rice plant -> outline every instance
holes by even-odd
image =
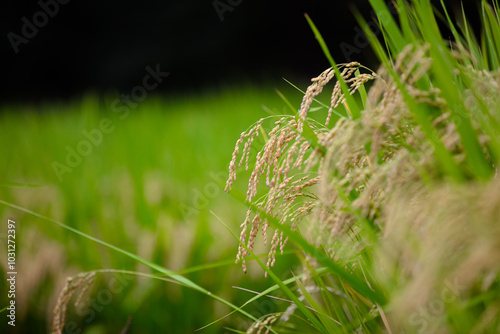
[[[248,259],[256,259],[252,251],[260,233],[264,244],[270,243],[267,263],[256,261],[282,290],[284,297],[293,301],[287,309],[264,316],[248,329],[252,333],[269,332],[273,327],[277,332],[366,333],[479,333],[500,331],[500,293],[499,280],[500,258],[500,204],[498,170],[500,151],[500,16],[498,2],[481,1],[481,31],[473,31],[465,12],[454,21],[444,5],[435,8],[429,0],[393,1],[398,17],[392,17],[386,4],[380,0],[369,0],[377,16],[382,39],[378,39],[359,14],[355,14],[380,61],[380,67],[373,71],[357,63],[336,65],[313,22],[307,17],[313,31],[332,67],[311,80],[298,110],[291,106],[291,114],[260,119],[239,137],[233,153],[225,190],[250,207],[241,225],[236,261],[246,273]],[[283,282],[273,272],[278,250],[282,253],[290,240],[300,252],[303,266],[301,278]],[[232,185],[243,169],[251,169],[245,195]],[[335,77],[336,82],[331,90],[330,106],[324,107],[318,98]],[[324,110],[324,116],[311,116],[313,108]]]

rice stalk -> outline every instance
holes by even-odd
[[[313,102],[336,74],[330,68],[314,78],[306,91],[297,117],[284,116],[274,122],[263,146],[255,155],[255,166],[249,179],[246,200],[251,205],[241,226],[240,243],[236,259],[246,272],[245,258],[252,249],[260,231],[265,245],[271,233],[267,269],[274,266],[278,249],[282,252],[288,240],[281,229],[271,229],[267,217],[271,216],[301,235],[353,274],[362,275],[370,288],[376,281],[390,298],[387,305],[372,304],[342,285],[342,280],[335,279],[329,284],[344,291],[351,303],[330,299],[345,306],[335,308],[339,321],[356,331],[372,332],[373,320],[390,332],[401,329],[415,332],[415,313],[431,304],[440,290],[456,277],[461,277],[459,295],[464,294],[469,303],[461,303],[457,294],[455,303],[445,304],[442,313],[427,323],[429,332],[448,332],[461,327],[477,333],[499,327],[499,305],[489,299],[497,294],[500,252],[497,231],[499,213],[498,174],[498,131],[500,103],[500,71],[474,67],[480,64],[474,46],[468,47],[464,41],[450,46],[452,60],[449,82],[434,85],[436,54],[434,42],[417,41],[418,34],[412,34],[410,42],[404,46],[396,33],[396,40],[389,42],[394,61],[385,63],[377,71],[363,74],[359,70],[363,66],[354,62],[341,66],[341,77],[353,93],[369,81],[373,82],[362,102],[365,107],[360,118],[341,118],[330,127],[331,112],[346,101],[337,81],[332,90],[329,109],[324,125],[309,117],[308,113]],[[236,163],[240,146],[244,144],[242,160],[248,169],[253,140],[266,123],[261,119],[255,126],[242,134],[236,145],[225,190],[229,192],[236,177]],[[306,123],[318,140],[315,144],[305,135]],[[308,254],[309,266],[314,267],[316,254]],[[474,296],[487,305],[482,307],[469,300]],[[439,152],[446,152],[450,160],[445,161]],[[473,139],[463,136],[467,133],[473,133]],[[454,168],[442,168],[445,162]],[[397,29],[392,24],[384,29]],[[285,311],[282,321],[289,319]],[[411,15],[421,15],[411,9]],[[449,97],[454,89],[457,96]]]

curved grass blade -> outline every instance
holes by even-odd
[[[434,76],[433,84],[442,91],[442,96],[446,101],[454,117],[455,124],[466,154],[466,158],[468,166],[474,175],[479,179],[488,179],[493,172],[484,155],[476,132],[474,131],[469,114],[461,97],[461,93],[456,83],[459,79],[454,72],[456,66],[456,62],[453,58],[450,51],[444,42],[430,4],[427,2],[423,1],[414,3],[417,12],[422,21],[419,27],[425,41],[430,44],[430,53],[432,61],[431,71]]]
[[[301,89],[288,80],[284,78],[283,79],[284,81],[300,92],[301,92],[304,96],[306,92]],[[315,98],[313,98],[313,100],[328,110],[330,107],[328,106],[324,103]],[[332,112],[336,115],[341,118],[346,118],[347,116],[341,114],[334,109],[332,107]]]
[[[327,315],[325,311],[311,295],[297,277],[294,276],[296,285],[298,286],[302,294],[305,298],[311,307],[318,315],[318,316],[327,329],[329,333],[334,333],[341,329],[337,326],[342,324],[341,323]]]
[[[362,27],[367,27],[364,31],[374,50],[380,60],[392,77],[403,97],[405,102],[409,109],[414,115],[416,120],[421,127],[427,138],[434,148],[436,157],[439,162],[444,173],[449,176],[458,181],[463,181],[464,177],[463,173],[454,161],[449,151],[445,147],[441,139],[437,135],[428,116],[430,112],[429,108],[424,105],[416,103],[402,82],[399,76],[394,69],[392,61],[389,58],[384,49],[372,31],[368,27],[366,22],[359,12],[355,12],[355,16]]]
[[[370,3],[375,13],[377,13],[379,20],[380,27],[384,34],[384,40],[389,43],[391,48],[391,52],[395,55],[402,51],[404,47],[408,44],[408,42],[401,32],[397,24],[391,14],[390,11],[384,1],[380,0],[369,0]],[[362,27],[367,28],[367,25],[361,25]]]
[[[217,268],[232,265],[234,264],[234,258],[233,258],[225,260],[211,263],[182,269],[174,272],[177,274],[182,275],[189,273],[197,272],[209,269]],[[284,255],[293,254],[297,252],[294,250],[288,250],[283,252]],[[264,258],[268,256],[268,253],[265,253],[257,255],[260,258]]]

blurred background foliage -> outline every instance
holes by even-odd
[[[202,95],[151,96],[130,111],[129,116],[122,120],[111,112],[112,94],[104,98],[92,93],[70,104],[13,105],[3,108],[1,115],[0,150],[8,163],[2,164],[0,198],[58,221],[172,270],[178,270],[196,283],[236,304],[241,304],[252,295],[247,292],[236,290],[231,286],[240,286],[260,291],[269,285],[261,269],[255,268],[244,276],[240,266],[234,264],[237,242],[209,210],[215,213],[236,230],[244,217],[245,209],[224,192],[217,182],[227,177],[227,167],[236,137],[259,118],[273,112],[283,113],[284,105],[272,87],[248,86],[214,90]],[[13,218],[17,221],[18,273],[18,315],[15,333],[44,333],[48,331],[57,297],[67,277],[86,271],[101,269],[117,269],[151,273],[151,269],[128,258],[36,217],[2,206],[2,219]],[[124,327],[128,317],[132,317],[132,327],[143,333],[171,332],[182,333],[192,332],[229,312],[228,308],[197,292],[169,283],[148,278],[107,273],[97,275],[97,281],[84,296],[80,307],[68,306],[68,321],[75,321],[82,333],[117,333]],[[114,127],[112,133],[104,133],[101,143],[92,147],[92,152],[69,172],[63,173],[61,182],[52,166],[55,161],[66,165],[67,145],[76,151],[79,143],[87,138],[81,132],[97,129],[104,118],[112,119]],[[242,327],[243,318],[232,316],[203,331],[217,333],[229,324],[234,328]],[[286,276],[297,259],[285,254],[276,271]],[[98,293],[117,279],[123,282],[123,291],[112,294],[108,305],[109,293]],[[284,83],[282,87],[296,106],[300,103],[301,94],[293,91]],[[1,295],[2,304],[7,303],[6,294]],[[239,181],[242,187],[245,182],[243,176]]]

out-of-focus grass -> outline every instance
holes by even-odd
[[[237,243],[208,210],[219,213],[228,224],[236,228],[240,223],[244,205],[238,206],[218,186],[212,176],[222,178],[227,174],[228,156],[234,147],[234,139],[251,124],[268,113],[261,106],[278,114],[283,112],[284,104],[271,88],[245,88],[211,92],[200,96],[150,96],[135,108],[123,120],[111,107],[114,97],[104,98],[91,94],[69,104],[23,105],[1,107],[0,151],[4,161],[0,167],[0,198],[52,218],[172,270],[179,270],[234,258]],[[53,307],[66,278],[82,271],[109,268],[151,272],[145,266],[42,220],[1,206],[3,221],[13,217],[17,223],[18,311],[17,315],[18,333],[45,333],[50,326]],[[99,299],[99,292],[106,289],[115,276],[103,273],[83,298],[83,305],[75,308],[70,302],[67,319],[85,333],[119,332],[125,325],[128,316],[132,316],[132,327],[141,332],[190,332],[224,315],[230,310],[199,293],[164,282],[132,277],[120,292]],[[255,270],[249,275],[243,275],[239,266],[226,264],[214,269],[205,269],[186,274],[189,279],[237,304],[241,304],[248,299],[248,293],[232,289],[232,285],[245,286],[245,282],[251,278],[253,290],[263,290],[270,282],[264,280],[263,271]],[[97,129],[104,118],[112,120],[113,132],[103,133],[102,142],[92,146],[92,152],[69,172],[63,173],[61,182],[53,168],[54,161],[66,165],[67,147],[76,150],[86,138],[82,132]],[[294,261],[285,255],[280,264],[284,276]],[[297,105],[301,97],[284,84],[287,95]],[[207,328],[204,332],[220,332],[226,321]],[[239,316],[227,318],[233,328],[238,328]],[[256,316],[267,313],[268,309],[254,312]],[[3,293],[0,300],[7,302]]]

